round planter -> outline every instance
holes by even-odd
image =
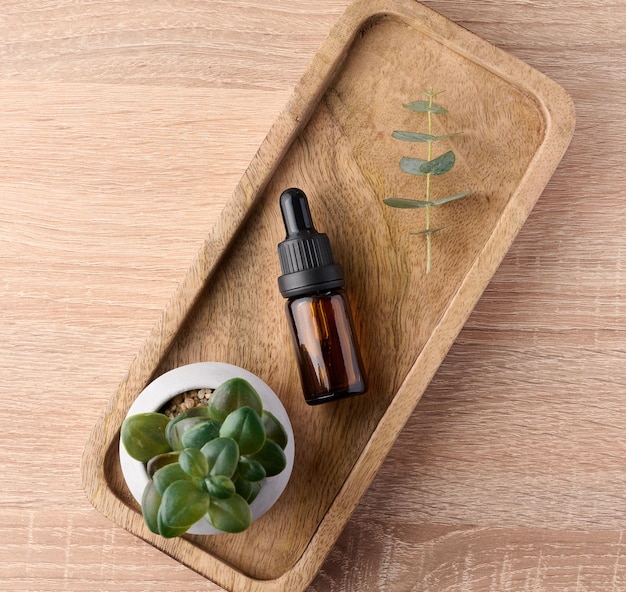
[[[200,362],[176,368],[160,376],[148,385],[138,396],[127,413],[127,417],[140,413],[157,411],[172,398],[179,394],[192,390],[204,388],[215,389],[226,380],[237,377],[247,380],[257,391],[261,398],[264,408],[271,412],[283,425],[288,435],[288,443],[285,449],[287,464],[284,470],[276,476],[267,478],[263,481],[262,488],[255,500],[250,505],[253,521],[259,518],[272,507],[284,490],[292,473],[295,451],[293,430],[285,409],[280,400],[265,382],[245,369],[230,364],[215,362]],[[129,456],[120,441],[119,453],[122,472],[127,485],[133,496],[140,504],[144,490],[149,481],[145,465]],[[202,518],[188,530],[189,534],[209,535],[222,533]]]

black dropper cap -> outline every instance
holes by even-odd
[[[287,235],[285,241],[278,244],[278,252],[283,276],[278,278],[279,289],[285,298],[289,298],[315,292],[337,289],[344,285],[343,270],[334,261],[329,239],[327,235],[316,230],[313,224],[307,198],[304,192],[297,188],[290,188],[280,195],[280,206]]]

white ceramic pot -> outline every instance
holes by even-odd
[[[215,362],[200,362],[176,368],[160,376],[148,385],[138,396],[128,411],[127,417],[140,413],[157,411],[174,396],[192,390],[204,388],[215,389],[226,380],[237,377],[247,380],[258,392],[265,408],[279,420],[287,432],[288,442],[285,451],[287,462],[285,469],[278,475],[266,478],[258,495],[251,505],[252,519],[256,520],[269,510],[278,499],[286,487],[292,471],[295,451],[293,430],[285,409],[280,400],[265,382],[245,369],[230,364]],[[142,495],[149,480],[145,465],[129,456],[120,440],[119,452],[121,467],[126,483],[135,499],[141,504]],[[204,535],[222,533],[203,519],[189,528],[188,533]]]

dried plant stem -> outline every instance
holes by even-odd
[[[429,274],[431,269],[431,256],[432,252],[430,226],[430,213],[431,207],[426,207],[426,230],[427,252],[426,273]],[[429,136],[432,136],[433,127],[432,122],[432,114],[431,110],[433,105],[433,99],[434,95],[432,85],[429,89],[429,110],[427,114],[428,122],[428,132]],[[431,197],[430,193],[431,179],[431,175],[430,173],[426,175],[426,201],[430,201]],[[427,160],[431,162],[433,149],[432,146],[433,142],[429,139],[428,144],[428,151]]]
[[[439,206],[463,198],[471,193],[467,190],[432,200],[431,192],[432,176],[441,175],[451,170],[455,162],[455,156],[453,151],[449,150],[433,159],[433,143],[459,134],[456,132],[437,136],[433,135],[433,114],[446,114],[447,110],[434,102],[434,98],[444,91],[435,92],[431,85],[427,91],[422,91],[422,95],[426,96],[429,100],[416,100],[403,106],[414,112],[427,114],[428,133],[418,133],[410,131],[394,131],[391,137],[408,142],[427,143],[427,160],[411,157],[402,157],[399,164],[402,171],[409,174],[426,177],[426,194],[424,200],[392,197],[384,199],[384,203],[392,208],[413,209],[425,208],[426,229],[410,233],[414,235],[424,235],[426,239],[426,274],[430,273],[431,269],[432,249],[432,235],[438,232],[444,228],[431,228],[431,208]]]

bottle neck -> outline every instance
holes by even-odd
[[[320,300],[332,298],[334,296],[341,296],[345,293],[342,287],[337,288],[307,292],[307,293],[289,297],[287,300],[288,304],[301,300],[307,299],[316,300]]]
[[[278,278],[278,283],[280,291],[283,297],[290,298],[317,292],[322,292],[344,287],[344,278],[342,269],[339,265],[334,264],[320,268],[315,268],[302,270],[292,273],[284,274]]]

